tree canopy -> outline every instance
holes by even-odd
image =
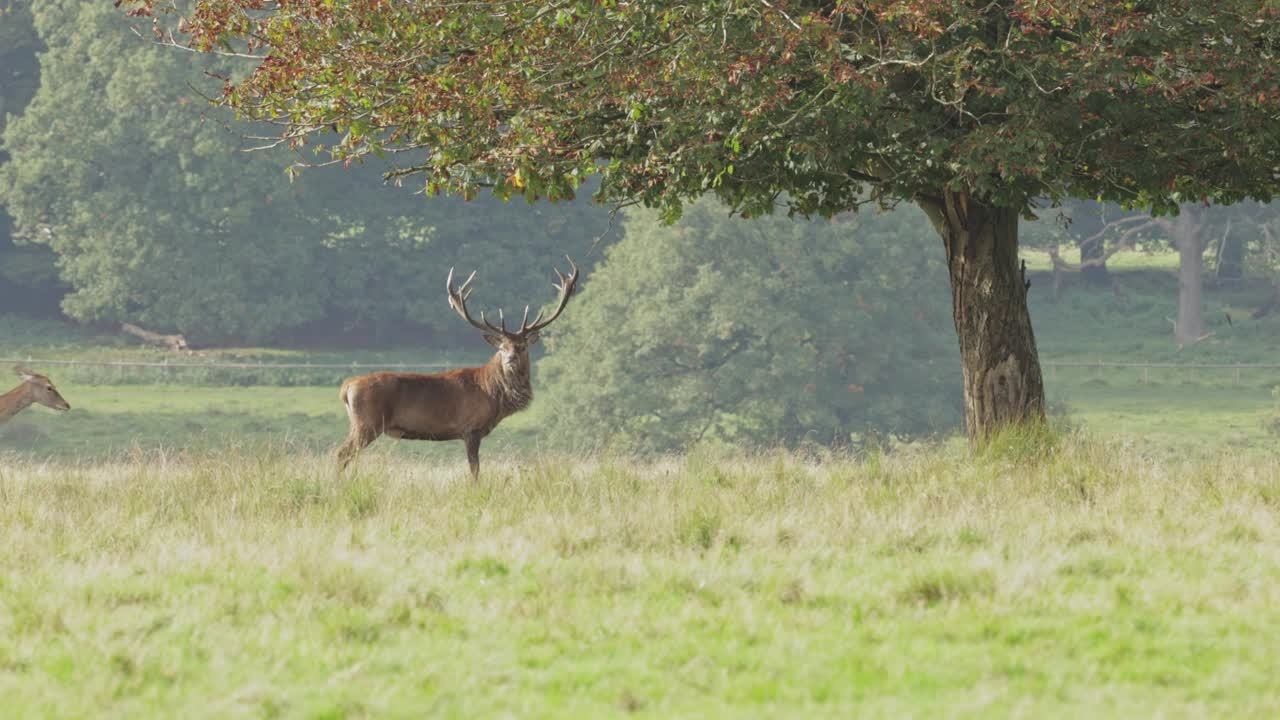
[[[489,182],[500,192],[563,198],[587,174],[603,169],[605,195],[668,206],[710,189],[748,213],[766,212],[783,191],[798,211],[836,213],[858,205],[868,188],[899,199],[960,188],[989,204],[1020,207],[1033,197],[1080,196],[1173,210],[1178,198],[1269,199],[1280,186],[1280,139],[1273,119],[1280,113],[1280,25],[1276,3],[1260,0],[1138,2],[1114,0],[959,2],[953,0],[761,1],[626,3],[588,1],[407,3],[390,0],[338,0],[322,3],[200,0],[179,26],[199,48],[231,50],[265,58],[255,69],[228,77],[224,98],[244,114],[280,123],[283,143],[314,143],[343,161],[372,152],[410,151],[406,172],[423,172],[429,185],[469,193]],[[130,0],[136,12],[152,12],[159,0]]]
[[[85,321],[129,322],[186,333],[195,343],[278,340],[298,331],[331,339],[347,330],[383,341],[396,331],[424,340],[428,331],[451,331],[457,326],[443,301],[443,281],[450,264],[483,269],[482,275],[504,278],[488,295],[496,303],[523,304],[542,295],[551,258],[571,251],[589,268],[587,249],[609,224],[604,211],[579,202],[525,209],[485,197],[470,205],[457,198],[437,198],[425,203],[404,190],[382,187],[375,169],[317,171],[289,184],[283,171],[290,158],[285,151],[245,153],[228,111],[210,108],[199,96],[201,72],[229,72],[229,60],[167,50],[136,38],[123,14],[92,0],[49,0],[0,17],[0,37],[13,40],[15,65],[0,65],[0,102],[16,112],[3,134],[5,153],[0,154],[0,201],[14,214],[21,246],[10,247],[8,216],[0,216],[0,309],[30,308],[29,296],[53,306],[65,288],[51,281],[56,271],[71,287],[61,306],[70,316]]]

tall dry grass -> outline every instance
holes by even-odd
[[[335,479],[331,458],[271,448],[196,455],[148,453],[110,464],[42,464],[0,459],[0,693],[20,715],[165,716],[609,715],[906,714],[1066,716],[1078,713],[1260,716],[1280,709],[1273,673],[1280,666],[1280,462],[1226,457],[1204,462],[1169,462],[1073,436],[1004,439],[976,457],[948,448],[859,457],[778,451],[700,451],[659,459],[533,453],[485,465],[482,482],[469,482],[463,462],[433,467],[374,452],[348,480]]]

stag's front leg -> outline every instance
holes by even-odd
[[[479,450],[481,439],[481,435],[470,435],[465,440],[467,455],[473,481],[478,480],[479,472]]]

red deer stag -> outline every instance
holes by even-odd
[[[62,397],[48,378],[21,367],[16,367],[15,372],[23,381],[19,386],[0,396],[0,426],[23,410],[36,403],[61,411],[70,410],[70,404]]]
[[[544,320],[541,310],[530,324],[527,305],[519,330],[508,331],[501,309],[499,327],[488,322],[482,311],[479,323],[470,316],[466,305],[475,271],[455,290],[451,268],[447,281],[449,306],[465,321],[484,332],[484,339],[498,351],[485,365],[433,374],[383,372],[346,379],[339,390],[350,421],[349,435],[337,452],[339,474],[360,451],[382,434],[401,439],[443,441],[464,440],[473,481],[479,477],[479,443],[506,417],[527,408],[532,399],[529,347],[537,342],[540,332],[558,318],[575,292],[579,271],[570,259],[571,273],[566,276],[557,271],[559,297],[554,311]]]

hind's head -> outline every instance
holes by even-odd
[[[24,382],[24,387],[32,401],[59,411],[67,411],[72,406],[62,397],[48,377],[18,366],[14,371]]]

